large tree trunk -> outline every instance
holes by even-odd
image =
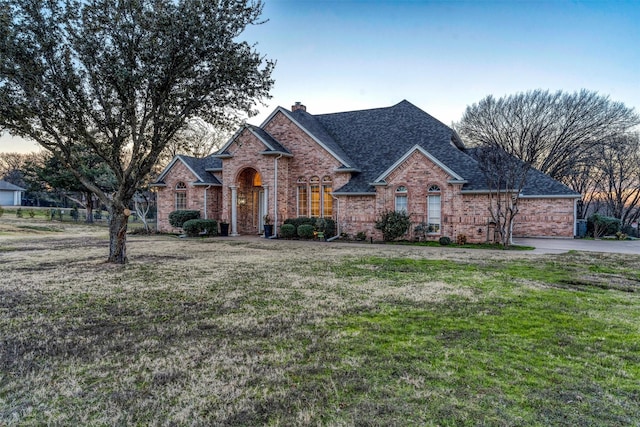
[[[127,262],[126,249],[126,236],[128,220],[130,213],[129,209],[125,208],[122,206],[112,206],[108,209],[110,213],[109,226],[110,248],[108,262],[120,264],[124,264]]]
[[[88,192],[84,195],[87,197],[86,208],[86,223],[92,223],[94,222],[93,213],[93,194],[92,192]]]

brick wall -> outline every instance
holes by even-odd
[[[180,232],[181,230],[173,228],[169,223],[168,218],[169,214],[175,210],[175,190],[177,182],[183,182],[187,185],[186,194],[187,205],[186,209],[200,211],[201,218],[205,218],[205,212],[208,219],[220,219],[221,187],[211,187],[207,190],[207,186],[194,186],[192,183],[197,179],[186,166],[179,160],[174,163],[171,169],[165,176],[166,187],[157,187],[158,196],[157,201],[158,218],[157,223],[158,231],[165,232]],[[205,192],[206,191],[207,206],[206,213],[204,206]]]
[[[296,126],[292,126],[288,118],[283,113],[277,113],[270,122],[266,125],[265,130],[269,133],[292,153],[294,157],[281,159],[279,165],[279,191],[279,219],[283,219],[297,217],[297,180],[302,177],[308,180],[315,175],[321,180],[326,176],[331,178],[332,189],[336,190],[345,185],[350,177],[350,173],[341,173],[334,170],[342,165],[332,155]],[[333,203],[335,220],[336,200]],[[284,167],[286,163],[286,171]]]
[[[441,189],[441,231],[429,236],[433,240],[445,235],[455,240],[460,233],[466,235],[469,242],[483,242],[487,240],[487,225],[489,221],[487,194],[461,194],[461,184],[448,183],[453,178],[421,152],[416,151],[386,177],[387,186],[377,186],[375,195],[339,196],[333,203],[334,218],[341,232],[354,236],[361,231],[377,240],[383,237],[374,226],[381,213],[395,208],[396,189],[400,186],[407,187],[408,207],[413,227],[427,219],[427,199],[429,186],[436,185]],[[290,151],[294,157],[283,157],[278,160],[278,222],[277,227],[286,219],[297,216],[297,180],[301,177],[309,179],[313,176],[331,178],[333,191],[337,190],[348,182],[350,173],[336,172],[341,163],[305,133],[292,124],[284,114],[278,112],[264,129]],[[227,150],[234,157],[223,159],[223,172],[216,175],[224,184],[222,188],[213,186],[207,193],[209,218],[231,220],[231,191],[229,186],[238,184],[238,178],[242,171],[251,168],[260,174],[263,188],[267,188],[269,201],[268,213],[273,217],[275,206],[275,157],[260,154],[266,147],[246,128]],[[514,229],[514,236],[548,236],[573,237],[573,199],[520,199],[520,211]],[[166,187],[158,189],[158,228],[163,231],[174,231],[168,223],[168,214],[175,209],[174,187],[179,180],[187,183],[187,208],[200,210],[203,217],[204,188],[190,185],[195,178],[179,160],[165,177]],[[412,229],[406,237],[414,238]]]
[[[566,199],[520,198],[520,211],[516,219],[516,223],[514,227],[514,236],[529,237],[551,236],[552,237],[572,237],[575,235],[574,224],[574,207],[575,199]]]

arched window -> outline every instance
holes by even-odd
[[[427,214],[428,232],[431,233],[436,234],[440,233],[441,227],[441,188],[437,185],[431,185],[428,190],[427,203]]]
[[[320,201],[321,197],[320,188],[320,181],[319,177],[315,176],[310,178],[309,183],[310,199],[310,213],[312,217],[320,217],[321,212],[320,209]]]
[[[187,207],[187,185],[181,181],[176,184],[175,189],[175,210],[185,210]]]
[[[308,193],[307,180],[304,176],[297,179],[297,196],[298,216],[308,216],[308,204],[309,202],[308,197]]]
[[[407,213],[408,198],[408,194],[406,186],[398,186],[395,191],[395,212],[403,212]]]

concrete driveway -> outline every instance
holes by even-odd
[[[628,254],[640,255],[640,240],[628,240],[622,241],[605,239],[605,240],[564,239],[564,238],[514,238],[514,244],[535,247],[534,253],[543,254],[564,253],[571,250],[597,252],[602,252]]]

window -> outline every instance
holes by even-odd
[[[183,182],[178,182],[175,187],[175,210],[183,210],[187,209],[187,185]]]
[[[298,184],[297,191],[298,216],[308,216],[308,190],[306,178],[302,177],[298,179],[297,184]]]
[[[330,176],[324,176],[321,181],[317,175],[308,180],[301,176],[297,181],[297,206],[298,216],[325,217],[331,217],[333,213],[332,180]]]
[[[407,213],[407,203],[408,199],[407,194],[407,188],[404,186],[399,186],[395,192],[395,212],[403,212]]]
[[[320,181],[318,177],[312,177],[310,180],[310,184],[309,189],[310,187],[311,201],[311,207],[310,211],[312,217],[320,217],[320,201],[321,197],[320,190],[320,184],[319,186]]]
[[[441,225],[441,200],[440,189],[437,185],[433,185],[428,189],[427,204],[427,213],[428,233],[440,233]]]
[[[332,205],[333,199],[331,195],[332,189],[332,182],[331,177],[325,176],[322,181],[323,183],[322,204],[323,208],[322,217],[332,217]]]

